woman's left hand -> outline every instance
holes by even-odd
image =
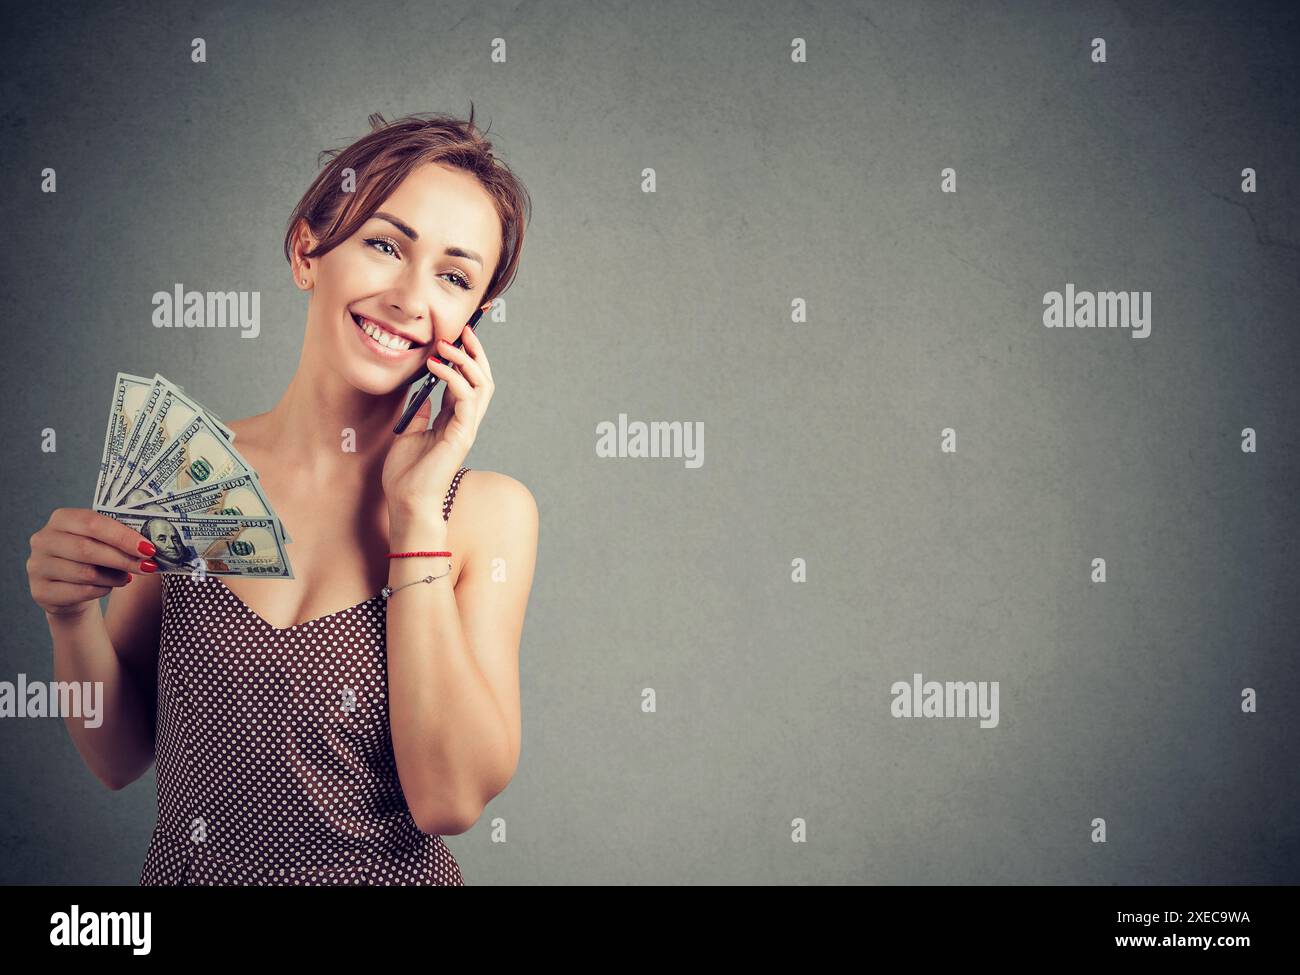
[[[382,473],[382,484],[390,511],[411,515],[427,513],[441,515],[443,499],[455,474],[462,466],[476,438],[478,429],[494,391],[494,382],[485,352],[474,330],[467,325],[461,335],[464,348],[460,349],[439,340],[435,353],[450,361],[447,365],[431,358],[425,363],[431,372],[445,381],[440,410],[430,429],[424,430],[432,409],[432,393],[403,433],[396,435],[386,457]]]

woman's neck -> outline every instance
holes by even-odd
[[[399,418],[405,398],[406,386],[382,397],[355,389],[330,370],[309,369],[303,361],[276,405],[268,412],[257,416],[259,445],[275,458],[276,464],[306,478],[317,480],[339,476],[378,477],[394,435],[391,430]]]

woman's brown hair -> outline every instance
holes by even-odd
[[[302,257],[320,257],[348,239],[367,221],[413,169],[428,162],[455,167],[475,176],[494,202],[502,224],[502,250],[496,270],[479,304],[484,305],[508,289],[517,272],[527,222],[531,219],[530,194],[506,164],[493,155],[493,145],[475,125],[472,101],[468,120],[444,114],[422,113],[387,122],[379,112],[368,116],[372,132],[342,149],[323,150],[318,163],[331,162],[319,173],[290,216],[283,251],[292,265],[293,239],[300,222],[304,220],[319,243]],[[355,193],[343,190],[345,169],[355,172]]]

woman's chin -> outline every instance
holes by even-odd
[[[354,361],[346,364],[343,374],[349,385],[361,392],[375,396],[388,396],[400,390],[405,392],[409,384],[410,370],[400,370],[369,362]]]

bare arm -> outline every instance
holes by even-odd
[[[517,767],[520,751],[519,646],[537,555],[538,511],[532,494],[516,480],[496,474],[476,503],[487,504],[494,514],[483,537],[477,539],[454,592],[444,586],[448,579],[401,589],[387,604],[387,629],[392,740],[401,785],[418,825],[427,833],[456,834],[470,829],[489,801],[506,787]],[[446,547],[446,524],[436,514],[428,519],[393,520],[391,540],[397,550]],[[445,568],[432,560],[396,559],[390,570],[390,585],[397,586]]]
[[[88,728],[83,716],[64,715],[65,723],[77,749],[92,772],[110,789],[119,789],[139,778],[153,763],[157,652],[161,618],[161,579],[139,569],[144,556],[134,551],[142,537],[124,525],[88,509],[58,509],[47,526],[33,536],[28,570],[33,598],[44,609],[53,644],[53,669],[55,681],[102,682],[101,724]],[[98,599],[111,592],[106,620]]]

